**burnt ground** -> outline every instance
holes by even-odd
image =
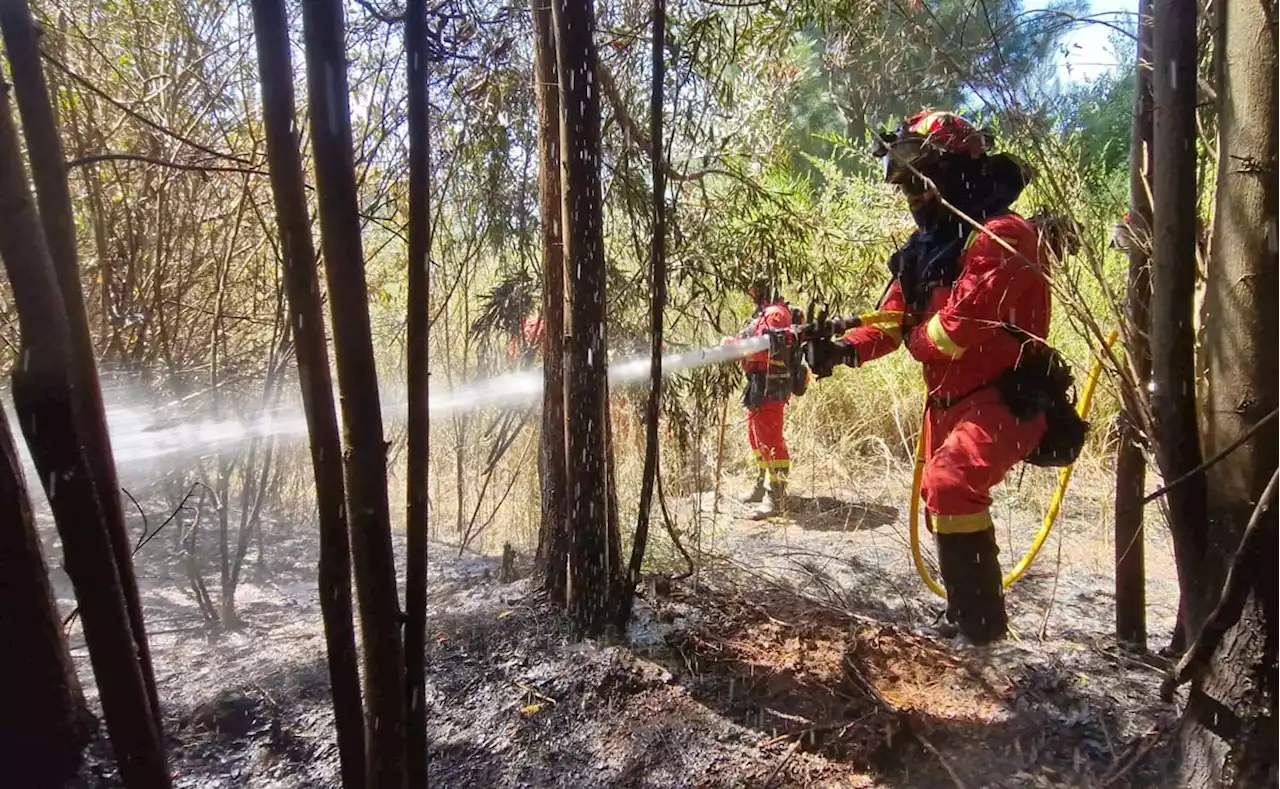
[[[648,587],[625,643],[583,642],[537,591],[533,578],[500,584],[497,560],[432,543],[427,698],[432,787],[1028,787],[1161,786],[1162,756],[1175,709],[1158,701],[1159,661],[1126,653],[1114,644],[1104,496],[1085,480],[1036,565],[1009,593],[1015,637],[993,648],[959,650],[924,633],[942,605],[916,579],[905,543],[905,493],[894,486],[873,491],[798,492],[791,516],[763,524],[744,520],[742,506],[672,502],[678,517],[698,518],[699,575]],[[231,631],[205,624],[187,587],[179,549],[163,534],[136,555],[177,787],[336,787],[337,762],[314,574],[316,547],[309,531],[271,522],[261,573],[252,560],[237,594],[241,624]],[[1165,536],[1154,528],[1148,536],[1150,644],[1163,646],[1173,625],[1176,591]],[[1039,522],[1014,492],[996,503],[1007,529],[1006,570]],[[106,745],[95,742],[84,786],[116,786]],[[93,703],[97,696],[78,624],[71,627],[72,650]],[[200,555],[215,599],[217,552],[207,535]],[[52,568],[60,604],[69,612],[74,600],[64,574]]]

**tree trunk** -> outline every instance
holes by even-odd
[[[1247,0],[1224,0],[1218,7],[1216,23],[1219,144],[1216,208],[1205,298],[1205,361],[1208,371],[1203,440],[1205,453],[1214,456],[1277,407],[1277,192],[1277,34],[1274,4]],[[1182,583],[1189,611],[1212,609],[1237,550],[1243,551],[1248,597],[1238,621],[1225,633],[1202,680],[1194,678],[1181,732],[1181,786],[1276,787],[1276,732],[1277,588],[1274,575],[1276,550],[1276,503],[1264,514],[1262,548],[1241,546],[1242,536],[1278,463],[1274,429],[1260,433],[1209,470],[1206,566],[1213,586]],[[1192,627],[1198,631],[1205,619],[1200,615]]]
[[[559,152],[560,134],[560,113],[556,54],[551,4],[555,0],[532,0],[534,39],[534,76],[539,115],[539,198],[543,276],[543,318],[544,322],[542,426],[539,451],[542,468],[542,492],[538,558],[545,570],[544,589],[551,600],[563,605],[567,586],[567,486],[564,355],[565,315],[565,275],[561,227],[562,217]]]
[[[0,637],[6,645],[0,652],[0,761],[16,771],[8,778],[23,786],[65,786],[79,769],[92,722],[68,648],[50,583],[20,462],[6,415],[0,408]]]
[[[1202,456],[1198,438],[1194,350],[1196,186],[1195,113],[1196,91],[1196,0],[1157,0],[1154,10],[1153,113],[1153,172],[1154,234],[1152,274],[1151,331],[1153,389],[1150,400],[1156,431],[1156,454],[1162,476],[1167,481],[1181,478],[1200,466]],[[1216,572],[1203,561],[1207,545],[1206,481],[1203,474],[1195,474],[1168,492],[1175,557],[1187,615],[1184,625],[1191,634],[1208,613],[1204,604],[1222,583]]]
[[[1150,266],[1152,214],[1150,195],[1152,127],[1151,62],[1152,33],[1151,0],[1142,0],[1139,9],[1139,40],[1136,65],[1130,167],[1130,187],[1129,260],[1126,346],[1135,386],[1124,399],[1124,407],[1119,418],[1119,448],[1116,461],[1115,552],[1116,634],[1119,641],[1140,650],[1146,650],[1144,508],[1146,461],[1140,444],[1145,392],[1151,369],[1149,340]]]
[[[405,739],[404,656],[394,558],[391,544],[386,452],[367,295],[354,164],[342,0],[311,0],[302,5],[311,134],[321,232],[343,416],[348,511],[351,519],[352,549],[365,662],[367,773],[371,789],[398,789],[405,784]]]
[[[343,789],[359,789],[365,785],[365,754],[358,666],[352,612],[350,553],[340,437],[334,400],[318,277],[298,138],[294,135],[295,103],[285,0],[253,0],[253,12],[263,104],[266,145],[283,261],[283,277],[288,296],[303,406],[307,421],[320,536],[318,590],[324,626]]]
[[[18,142],[5,89],[0,89],[0,254],[9,275],[21,333],[20,363],[12,372],[12,396],[19,421],[54,514],[63,545],[66,570],[74,586],[110,738],[125,785],[131,789],[170,786],[160,736],[155,721],[108,530],[106,513],[100,504],[78,432],[80,421],[72,378],[73,361],[68,326],[53,267],[21,162]]]
[[[5,0],[0,5],[0,21],[13,78],[15,96],[23,126],[40,215],[68,326],[75,402],[82,421],[79,431],[93,486],[102,509],[140,663],[148,701],[157,731],[161,726],[158,695],[133,564],[131,540],[127,532],[115,466],[83,296],[76,247],[76,229],[60,133],[41,66],[36,27],[26,0]]]
[[[561,158],[564,241],[569,306],[566,363],[566,401],[575,404],[566,419],[568,467],[568,509],[570,573],[570,611],[586,635],[601,635],[610,624],[615,611],[619,558],[610,548],[608,506],[606,429],[603,417],[607,393],[607,362],[605,340],[605,303],[606,275],[603,242],[603,217],[600,178],[600,97],[595,78],[596,50],[592,35],[594,16],[592,0],[552,0],[556,35],[561,112]]]
[[[429,160],[430,156],[426,0],[408,0],[404,33],[407,60],[409,159],[408,288],[408,380],[407,535],[405,634],[407,721],[407,774],[409,787],[426,786],[427,755],[425,695],[425,661],[429,468],[429,356],[430,260],[431,238]]]
[[[651,61],[651,116],[650,121],[652,195],[651,280],[651,338],[650,387],[645,416],[646,435],[641,489],[636,526],[628,572],[622,587],[623,599],[619,607],[618,628],[623,631],[628,623],[636,585],[639,581],[647,544],[652,498],[658,463],[658,428],[660,399],[662,384],[663,315],[667,296],[665,253],[665,152],[662,120],[665,70],[664,65],[665,37],[665,0],[653,0],[652,12],[653,34]]]

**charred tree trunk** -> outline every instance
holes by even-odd
[[[23,786],[66,786],[81,766],[92,722],[68,648],[50,583],[20,462],[6,415],[0,408],[0,638],[6,646],[0,650],[0,761],[9,766],[9,780]]]
[[[404,31],[407,60],[409,159],[408,294],[408,379],[407,536],[405,631],[407,722],[406,726],[407,772],[409,787],[426,786],[427,753],[425,695],[425,652],[429,483],[429,356],[430,262],[431,238],[429,160],[430,156],[426,0],[408,0]]]
[[[647,544],[652,498],[658,463],[658,425],[662,378],[663,318],[667,295],[665,252],[665,152],[663,138],[664,57],[665,45],[665,0],[653,0],[652,13],[653,33],[651,63],[652,72],[650,133],[651,147],[651,176],[653,180],[651,246],[651,343],[650,386],[645,415],[645,452],[636,528],[628,572],[622,588],[623,599],[619,608],[618,628],[623,631],[628,623],[636,585],[639,581]]]
[[[322,248],[327,279],[343,417],[348,510],[351,520],[352,550],[365,660],[367,775],[372,789],[397,789],[405,784],[405,739],[404,658],[390,527],[386,452],[367,295],[354,164],[342,0],[311,0],[302,5],[311,135],[315,166]]]
[[[42,68],[35,25],[26,0],[5,0],[0,5],[0,22],[13,76],[15,96],[23,126],[41,220],[67,320],[72,366],[70,371],[76,403],[82,421],[79,432],[93,486],[102,509],[140,663],[148,700],[157,730],[161,727],[158,696],[132,559],[132,546],[126,527],[82,289],[76,247],[76,229],[60,133]]]
[[[1154,235],[1152,272],[1151,335],[1153,390],[1150,397],[1156,432],[1156,454],[1163,479],[1172,481],[1190,473],[1202,463],[1196,405],[1194,316],[1196,273],[1196,130],[1195,121],[1197,48],[1196,35],[1197,0],[1157,0],[1154,7],[1153,116],[1153,181]],[[1194,474],[1169,492],[1172,537],[1189,633],[1206,617],[1205,601],[1220,587],[1221,579],[1203,560],[1207,546],[1206,480],[1203,474]]]
[[[1127,346],[1128,360],[1134,376],[1135,390],[1126,397],[1120,418],[1119,447],[1116,464],[1115,550],[1116,634],[1119,641],[1139,650],[1146,650],[1145,546],[1143,498],[1145,494],[1146,460],[1140,444],[1144,399],[1151,370],[1149,338],[1150,270],[1152,211],[1150,196],[1152,125],[1151,69],[1152,43],[1151,0],[1142,0],[1139,9],[1139,42],[1137,51],[1130,160],[1130,199]]]
[[[1203,436],[1205,453],[1214,457],[1277,408],[1277,224],[1277,32],[1274,2],[1226,0],[1217,7],[1218,168],[1215,218],[1206,286],[1204,355],[1208,373]],[[1276,786],[1277,615],[1275,483],[1277,448],[1274,429],[1260,432],[1208,470],[1207,573],[1215,586],[1182,584],[1188,611],[1214,610],[1209,622],[1197,615],[1192,626],[1200,631],[1185,659],[1209,663],[1196,669],[1181,731],[1180,784],[1189,787],[1224,786],[1247,787]],[[1229,579],[1218,604],[1220,579]]]
[[[542,426],[539,451],[542,468],[542,493],[538,559],[545,571],[544,588],[550,599],[563,605],[567,587],[567,466],[565,437],[565,294],[559,150],[561,132],[557,64],[551,4],[554,0],[533,0],[532,7],[534,37],[534,76],[539,115],[539,174],[543,280],[543,315],[544,325]]]
[[[21,332],[20,364],[11,372],[14,407],[62,537],[66,570],[74,585],[107,727],[125,785],[132,789],[170,786],[159,735],[110,539],[106,513],[100,504],[90,468],[78,434],[80,422],[72,376],[73,364],[70,335],[58,283],[20,159],[18,142],[5,89],[0,89],[0,253],[10,279]]]
[[[263,104],[266,144],[283,260],[283,277],[288,297],[304,411],[307,420],[320,535],[318,589],[323,619],[343,785],[344,789],[357,789],[365,785],[365,754],[357,655],[353,622],[349,538],[341,446],[330,371],[314,244],[312,238],[298,138],[294,135],[295,105],[285,0],[253,0],[253,13]]]
[[[568,476],[568,511],[570,574],[569,609],[585,634],[603,634],[615,613],[619,558],[610,548],[607,475],[608,463],[604,410],[607,404],[607,362],[605,342],[605,269],[600,178],[600,91],[595,83],[596,49],[593,39],[594,10],[592,0],[552,0],[556,35],[561,113],[561,159],[564,242],[569,307],[566,358],[566,401],[575,404],[566,417]]]

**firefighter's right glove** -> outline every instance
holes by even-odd
[[[856,366],[856,354],[852,346],[848,341],[842,340],[833,341],[828,338],[821,337],[812,339],[806,343],[805,353],[807,365],[817,379],[821,379],[832,375],[835,367],[840,364],[847,364],[851,366]]]

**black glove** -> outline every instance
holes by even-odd
[[[777,356],[783,353],[791,342],[791,333],[790,329],[766,329],[767,334],[770,339],[770,346],[769,351],[771,356]]]
[[[817,379],[821,379],[831,375],[838,364],[855,364],[856,355],[850,343],[844,340],[833,341],[828,338],[820,337],[811,340],[805,345],[806,363]]]

